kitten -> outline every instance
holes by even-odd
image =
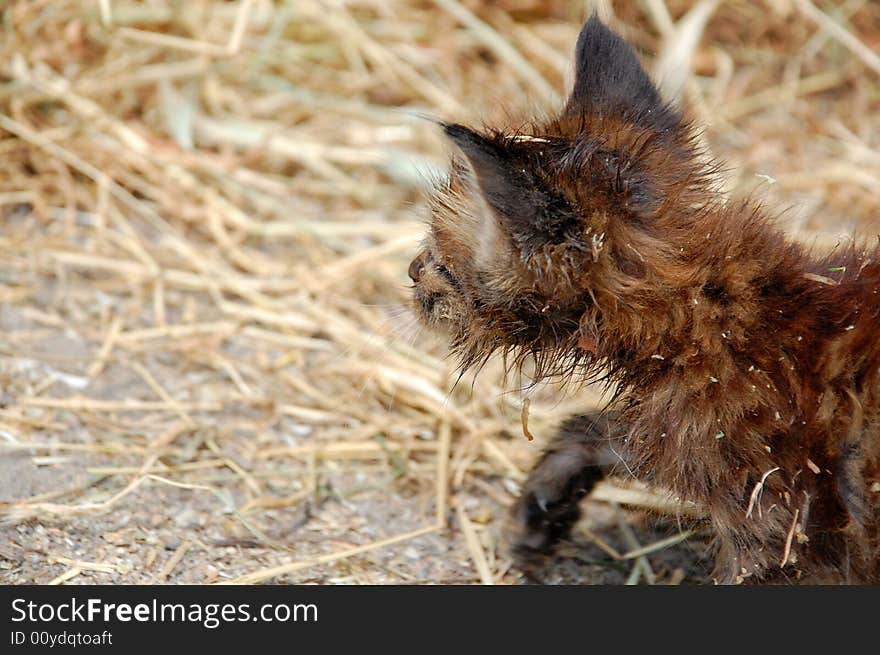
[[[613,464],[704,508],[719,543],[713,579],[720,583],[834,574],[843,581],[880,583],[880,339],[880,249],[841,248],[818,258],[784,236],[762,209],[747,202],[725,203],[712,182],[717,170],[696,146],[693,128],[678,111],[663,102],[630,46],[593,16],[577,38],[575,87],[559,115],[516,135],[446,124],[444,132],[464,157],[455,163],[448,182],[436,192],[429,236],[409,268],[416,310],[424,324],[446,331],[463,368],[481,365],[495,350],[509,354],[516,365],[533,357],[539,376],[602,380],[616,391],[606,411],[570,419],[532,471],[513,512],[515,553],[524,563],[551,551],[579,517],[578,502]]]

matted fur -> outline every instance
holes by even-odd
[[[534,470],[515,511],[514,551],[525,558],[548,551],[577,517],[577,502],[609,462],[605,452],[611,445],[630,471],[706,508],[719,543],[715,580],[770,579],[776,574],[857,582],[880,582],[880,520],[876,502],[880,470],[880,247],[844,247],[820,256],[787,239],[764,209],[747,201],[725,204],[712,182],[718,169],[696,147],[692,127],[660,98],[629,46],[593,17],[578,39],[575,88],[561,114],[513,135],[446,125],[446,133],[464,155],[434,198],[430,236],[410,268],[418,313],[427,324],[446,331],[464,369],[481,364],[495,351],[504,351],[515,366],[533,356],[538,377],[601,379],[616,391],[607,415],[570,423]]]

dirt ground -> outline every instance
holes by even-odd
[[[539,571],[513,568],[502,541],[505,515],[542,443],[566,415],[601,404],[600,391],[543,385],[531,393],[530,443],[521,429],[522,380],[497,361],[459,381],[442,343],[416,326],[408,309],[407,268],[424,228],[426,187],[446,168],[448,150],[428,117],[488,124],[557,106],[569,74],[569,56],[589,4],[638,46],[650,68],[675,44],[685,48],[696,27],[685,17],[693,2],[471,1],[380,2],[372,0],[82,2],[48,0],[6,3],[0,23],[0,583],[398,583],[701,583],[711,569],[710,534],[684,529],[671,498],[626,480],[604,482],[590,500],[572,541]],[[726,185],[732,195],[752,194],[774,209],[793,237],[828,248],[858,235],[875,239],[880,230],[880,4],[866,1],[757,0],[721,2],[696,40],[684,96],[712,153],[727,162]]]

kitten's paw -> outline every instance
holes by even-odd
[[[551,553],[558,542],[567,538],[580,515],[579,501],[587,495],[602,474],[598,468],[585,461],[583,450],[572,448],[547,453],[531,473],[516,504],[514,505],[508,530],[508,538],[514,558],[521,564],[535,564]]]

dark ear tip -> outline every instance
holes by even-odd
[[[605,38],[619,39],[620,37],[601,20],[596,12],[593,12],[582,28],[578,40],[578,45],[582,46],[595,40]]]
[[[479,140],[478,135],[468,128],[459,124],[447,124],[443,124],[443,129],[446,136],[459,146],[461,146],[466,143],[472,143]]]
[[[475,164],[477,160],[483,160],[487,158],[493,159],[497,159],[499,155],[497,148],[491,141],[471,129],[459,124],[445,124],[443,129],[447,137]]]
[[[593,11],[590,16],[587,20],[584,27],[598,28],[599,27],[606,27],[603,22],[599,17],[598,12]]]

